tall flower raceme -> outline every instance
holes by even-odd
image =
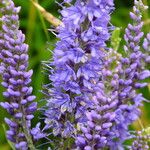
[[[32,93],[32,87],[28,85],[31,82],[32,70],[27,71],[28,63],[28,56],[27,52],[28,50],[28,45],[24,43],[25,37],[21,30],[19,30],[19,23],[18,19],[19,19],[18,15],[20,8],[14,6],[13,0],[1,0],[0,9],[1,14],[2,12],[2,16],[0,19],[1,24],[0,41],[0,56],[1,62],[0,67],[0,71],[3,80],[2,85],[6,90],[3,94],[7,102],[1,102],[0,104],[3,108],[7,110],[10,115],[11,115],[12,119],[5,118],[5,122],[9,125],[9,129],[7,132],[7,136],[8,140],[9,140],[15,144],[15,148],[23,150],[31,149],[35,149],[33,142],[33,139],[37,140],[45,135],[41,133],[38,123],[35,128],[31,129],[31,121],[34,116],[33,114],[37,108],[37,103],[32,101],[36,98]]]
[[[145,51],[143,57],[143,58],[148,65],[150,62],[150,34],[149,32],[144,40],[143,44],[143,48]]]
[[[124,47],[124,49],[126,53],[126,57],[122,58],[121,61],[121,69],[118,74],[119,78],[119,82],[118,95],[119,102],[116,111],[116,115],[115,124],[112,129],[115,134],[116,132],[116,139],[114,143],[114,148],[116,148],[116,146],[121,146],[123,142],[126,139],[130,138],[130,135],[128,130],[128,126],[132,124],[135,120],[137,120],[140,114],[140,109],[138,107],[142,105],[142,101],[146,99],[139,92],[138,94],[136,90],[144,87],[147,86],[147,82],[143,82],[143,80],[150,77],[150,71],[146,69],[147,62],[148,63],[149,63],[146,59],[144,59],[149,57],[146,52],[142,52],[142,47],[140,47],[141,38],[142,38],[144,34],[141,30],[143,25],[141,12],[141,10],[146,8],[148,7],[144,6],[141,0],[139,1],[135,0],[135,5],[133,8],[133,12],[130,13],[130,16],[133,21],[133,24],[128,24],[128,26],[125,31],[126,32],[124,37],[125,37],[126,44]],[[145,39],[145,49],[146,47],[147,49],[146,44],[147,39]]]
[[[110,49],[105,55],[105,62],[103,66],[103,68],[101,72],[101,79],[97,85],[93,86],[93,91],[94,95],[91,100],[94,104],[94,107],[86,111],[86,116],[88,121],[80,126],[80,131],[82,131],[78,135],[76,139],[76,144],[78,149],[90,150],[101,149],[106,148],[111,149],[112,143],[114,139],[115,135],[115,134],[112,129],[115,123],[115,120],[116,116],[115,112],[118,107],[117,106],[119,101],[118,96],[118,91],[119,83],[118,79],[119,79],[118,73],[120,70],[120,62],[119,62],[122,57],[122,56],[112,49]]]
[[[93,93],[92,87],[96,84],[100,77],[101,64],[103,63],[103,55],[104,53],[102,49],[105,47],[105,41],[109,39],[109,26],[110,14],[113,9],[113,1],[109,0],[104,0],[100,1],[90,0],[85,1],[77,0],[75,4],[63,9],[61,12],[63,17],[62,20],[63,24],[58,28],[59,33],[57,37],[61,40],[57,43],[54,51],[53,62],[48,65],[54,67],[49,77],[51,81],[52,88],[46,87],[48,89],[47,96],[47,107],[45,113],[46,117],[45,122],[47,124],[46,128],[52,128],[54,135],[60,135],[65,138],[71,137],[76,135],[77,130],[76,129],[78,124],[86,121],[85,111],[89,106],[93,105],[91,100]],[[64,2],[70,2],[69,0]]]
[[[97,92],[93,98],[95,106],[91,110],[86,113],[88,120],[86,124],[81,127],[82,134],[78,134],[76,142],[78,148],[90,150],[95,149],[106,147],[113,150],[118,149],[124,149],[124,141],[132,137],[128,130],[128,126],[138,119],[140,112],[139,106],[141,106],[144,99],[142,94],[136,92],[136,88],[142,88],[148,84],[144,82],[140,82],[150,76],[150,71],[145,68],[146,65],[149,61],[149,56],[148,52],[149,44],[149,33],[146,39],[145,38],[143,46],[146,52],[142,53],[140,45],[140,40],[143,35],[141,31],[142,25],[140,8],[143,7],[145,8],[141,1],[135,1],[135,5],[133,9],[133,13],[130,13],[130,15],[133,20],[133,25],[129,24],[126,30],[125,39],[127,43],[125,47],[126,52],[126,57],[120,56],[118,58],[118,64],[116,64],[116,59],[111,56],[105,62],[101,73],[100,88],[96,90],[96,86],[92,88]],[[108,57],[110,53],[106,53],[106,57]]]
[[[127,148],[130,150],[149,150],[150,146],[150,141],[149,143],[150,135],[150,134],[145,133],[145,130],[141,130],[143,131],[139,131],[134,134],[134,142],[133,140],[132,145]]]

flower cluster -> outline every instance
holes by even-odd
[[[61,40],[57,43],[54,52],[53,59],[54,61],[48,65],[55,67],[51,70],[51,73],[49,77],[52,85],[52,87],[47,87],[48,90],[47,95],[48,95],[47,102],[47,108],[45,112],[46,117],[45,122],[47,124],[47,128],[52,128],[54,135],[60,135],[63,137],[68,137],[72,136],[76,134],[76,130],[75,126],[78,124],[86,121],[85,111],[88,107],[93,105],[91,100],[93,93],[92,89],[100,77],[101,64],[103,63],[103,54],[104,56],[103,48],[106,46],[105,41],[109,39],[109,31],[112,27],[109,27],[110,14],[113,9],[113,1],[109,0],[95,1],[96,0],[82,1],[80,0],[75,2],[75,4],[63,9],[61,12],[63,17],[62,19],[63,23],[58,29],[59,33],[57,37]]]
[[[143,48],[145,51],[143,57],[143,58],[148,65],[150,62],[150,34],[149,32],[144,40],[143,44]]]
[[[33,71],[31,70],[27,71],[28,63],[28,55],[27,53],[28,49],[28,45],[24,43],[25,37],[21,30],[19,30],[19,19],[18,15],[20,8],[14,6],[13,0],[2,0],[1,5],[0,12],[2,13],[2,17],[0,19],[1,23],[0,44],[0,56],[1,62],[0,67],[0,71],[3,80],[2,85],[6,90],[3,94],[7,101],[8,102],[1,102],[0,104],[3,108],[7,110],[12,117],[12,119],[5,118],[5,122],[9,125],[9,129],[7,132],[7,138],[15,144],[16,149],[27,150],[29,146],[30,148],[34,148],[32,141],[31,133],[33,134],[33,138],[42,137],[42,133],[36,130],[37,128],[31,129],[31,121],[34,117],[33,113],[34,113],[37,108],[37,103],[32,101],[36,98],[32,93],[33,88],[28,84],[31,82],[31,78]]]
[[[143,130],[141,131],[136,132],[134,140],[132,144],[133,145],[128,147],[129,149],[130,150],[148,150],[150,148],[149,145],[150,147],[149,143],[150,135],[144,132],[146,131]]]
[[[89,150],[107,147],[110,149],[123,149],[123,142],[131,137],[128,128],[134,121],[138,119],[140,112],[139,106],[141,106],[144,99],[141,93],[137,93],[135,90],[147,86],[147,83],[142,81],[150,76],[150,71],[145,69],[149,58],[148,54],[149,40],[149,33],[144,41],[143,47],[144,47],[147,53],[143,53],[140,48],[139,44],[143,34],[141,30],[143,24],[141,20],[141,14],[140,9],[145,8],[145,7],[141,1],[135,1],[135,5],[133,8],[133,14],[131,11],[130,16],[133,21],[133,25],[129,24],[125,34],[125,40],[127,43],[124,48],[126,52],[125,56],[120,56],[116,58],[118,54],[113,50],[107,51],[105,57],[108,58],[103,65],[101,72],[100,84],[100,88],[97,88],[97,86],[93,87],[96,96],[93,96],[93,99],[95,106],[86,112],[88,121],[81,127],[82,134],[78,134],[76,142],[77,146],[81,149],[87,149]],[[114,52],[114,56],[112,55]]]
[[[119,87],[119,83],[118,80],[119,78],[118,73],[120,70],[120,64],[119,60],[123,57],[120,57],[122,56],[112,49],[110,49],[105,56],[105,62],[103,66],[103,68],[101,72],[101,79],[98,84],[93,87],[93,95],[94,95],[91,100],[93,101],[94,105],[94,107],[86,112],[86,116],[88,120],[85,124],[81,125],[80,129],[82,134],[78,134],[76,142],[78,148],[88,150],[99,149],[108,148],[110,149],[115,136],[115,134],[112,129],[115,123],[116,114],[115,113],[117,106],[119,102],[118,97],[118,93],[117,91]]]
[[[133,12],[130,13],[130,16],[133,21],[133,24],[128,24],[128,26],[125,31],[125,36],[124,36],[126,43],[124,47],[126,57],[121,58],[121,69],[119,72],[119,80],[118,97],[119,101],[118,108],[116,111],[116,126],[112,129],[116,130],[118,139],[123,142],[127,137],[128,139],[128,126],[132,124],[139,117],[140,113],[139,105],[140,106],[141,106],[144,99],[141,93],[137,93],[136,89],[142,88],[148,85],[147,84],[147,83],[142,81],[145,79],[150,77],[150,71],[145,69],[146,63],[144,57],[149,57],[146,55],[147,54],[142,52],[140,45],[140,40],[143,36],[144,33],[141,31],[143,24],[142,20],[141,19],[142,15],[140,10],[147,8],[143,5],[142,1],[137,1],[135,0],[135,5],[133,8]]]

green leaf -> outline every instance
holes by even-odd
[[[112,32],[111,41],[111,47],[115,50],[117,51],[119,47],[121,41],[120,34],[121,28],[117,28]]]

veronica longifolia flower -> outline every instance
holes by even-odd
[[[110,14],[113,8],[113,1],[109,0],[96,1],[96,0],[83,1],[77,0],[73,6],[72,4],[69,8],[65,8],[61,11],[63,18],[62,17],[63,24],[58,29],[59,33],[57,37],[61,40],[57,43],[54,51],[53,60],[54,60],[50,65],[54,66],[52,73],[49,77],[52,82],[53,88],[49,89],[47,86],[48,91],[47,106],[45,113],[46,117],[45,122],[48,128],[53,128],[54,135],[61,135],[64,137],[68,137],[76,134],[75,124],[85,122],[86,118],[85,115],[85,111],[88,107],[92,105],[91,96],[92,98],[93,87],[99,79],[103,55],[103,50],[101,49],[105,47],[105,41],[109,39],[109,26]],[[64,2],[70,2],[69,0]]]
[[[145,132],[145,130],[141,130],[143,131],[139,131],[134,134],[134,139],[131,146],[128,146],[128,149],[131,150],[149,150],[150,146],[149,139],[150,139],[150,135]]]
[[[149,64],[150,62],[150,34],[149,32],[144,40],[143,45],[143,49],[144,47],[145,52],[143,56],[144,59],[147,64]]]
[[[103,66],[103,68],[101,72],[101,79],[97,85],[93,86],[93,95],[94,95],[91,100],[94,104],[94,106],[86,112],[86,116],[88,121],[84,124],[80,125],[81,134],[78,134],[76,141],[77,148],[80,149],[90,150],[107,148],[111,149],[112,142],[114,138],[115,133],[113,133],[112,128],[114,125],[116,116],[115,112],[119,101],[118,98],[118,92],[117,90],[119,86],[119,82],[118,81],[119,77],[117,73],[120,69],[120,64],[118,60],[122,59],[121,58],[121,55],[117,54],[117,52],[113,50],[110,49],[108,53],[105,56],[105,62]]]
[[[127,52],[125,58],[121,56],[117,58],[113,59],[113,56],[108,53],[105,56],[109,58],[105,62],[102,68],[101,74],[100,87],[96,86],[92,88],[96,90],[96,96],[92,97],[95,104],[91,110],[86,113],[88,121],[85,125],[81,126],[81,130],[82,134],[78,134],[77,138],[76,143],[79,149],[84,149],[88,150],[99,149],[106,147],[113,150],[120,149],[118,150],[124,149],[123,142],[131,136],[129,133],[128,126],[132,124],[139,117],[140,113],[139,105],[141,106],[144,99],[142,94],[136,92],[136,89],[145,87],[148,84],[144,82],[138,82],[150,77],[150,71],[145,69],[146,68],[145,59],[148,63],[149,43],[149,33],[144,41],[143,46],[146,51],[145,53],[141,53],[139,44],[143,34],[141,30],[143,24],[141,20],[141,16],[140,7],[145,8],[141,1],[135,1],[135,5],[133,8],[133,13],[129,13],[134,23],[133,24],[129,24],[127,30],[126,28],[125,40],[127,43],[125,49]],[[117,57],[117,55],[113,51],[112,54]]]
[[[120,69],[118,73],[119,78],[118,99],[119,100],[118,107],[115,112],[116,112],[116,115],[115,124],[112,129],[115,134],[116,139],[114,143],[114,148],[115,150],[116,146],[121,146],[124,140],[128,138],[129,138],[130,135],[128,131],[128,126],[132,124],[135,120],[137,120],[140,114],[140,111],[139,106],[141,106],[144,99],[144,98],[141,93],[137,93],[136,90],[137,89],[147,86],[147,83],[142,81],[145,79],[150,77],[150,71],[146,69],[146,65],[148,61],[147,61],[149,56],[147,55],[148,51],[148,38],[145,39],[143,44],[146,49],[146,51],[144,54],[141,50],[140,44],[140,40],[143,36],[143,32],[141,31],[142,29],[143,23],[141,19],[142,18],[140,9],[146,8],[141,1],[137,1],[135,0],[135,5],[133,8],[133,12],[130,13],[130,16],[133,21],[133,24],[128,24],[128,26],[125,31],[125,36],[124,36],[126,43],[127,44],[123,47],[126,53],[126,57],[122,58],[121,59]]]
[[[14,6],[13,0],[1,0],[1,4],[0,11],[2,13],[2,17],[0,19],[1,23],[0,42],[0,60],[1,58],[0,71],[3,79],[2,86],[7,90],[3,94],[7,101],[8,102],[1,102],[0,105],[7,110],[12,117],[12,119],[5,118],[5,122],[9,125],[9,129],[7,132],[7,138],[15,144],[16,149],[27,150],[29,146],[31,149],[34,147],[32,142],[31,131],[31,121],[34,117],[33,114],[37,108],[37,103],[32,101],[36,98],[32,93],[32,87],[28,85],[31,82],[32,70],[27,71],[28,63],[28,55],[27,53],[28,49],[28,45],[24,43],[25,37],[21,30],[19,30],[19,23],[18,19],[19,19],[18,15],[20,8]],[[33,137],[34,138],[35,131],[34,133],[32,129]],[[36,131],[36,140],[38,135]],[[41,133],[40,136],[41,138]]]

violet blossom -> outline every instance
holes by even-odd
[[[135,132],[132,144],[131,146],[128,146],[128,149],[131,150],[149,150],[150,146],[149,144],[150,134],[147,134],[144,129],[141,131],[139,131]]]
[[[5,118],[5,122],[9,125],[9,129],[7,132],[7,139],[14,143],[16,149],[27,150],[28,148],[35,149],[33,143],[33,139],[36,133],[36,140],[38,137],[38,133],[40,134],[40,139],[42,133],[38,131],[38,132],[33,132],[37,128],[38,130],[39,125],[33,129],[31,129],[31,121],[34,117],[33,113],[37,110],[37,103],[33,102],[36,97],[32,93],[33,88],[29,85],[31,81],[31,77],[33,72],[32,70],[27,71],[28,65],[28,45],[24,43],[25,39],[25,36],[19,28],[19,18],[18,14],[20,10],[20,7],[15,7],[15,6],[12,0],[1,0],[1,5],[0,12],[2,13],[2,17],[0,19],[1,24],[0,43],[0,56],[1,62],[0,67],[0,71],[3,80],[1,84],[5,89],[3,95],[8,102],[1,102],[0,105],[11,115],[12,119]],[[33,133],[33,137],[32,136]]]
[[[144,53],[143,58],[148,65],[150,62],[150,34],[149,32],[144,40],[143,45],[143,49],[145,50]]]
[[[91,100],[93,101],[94,105],[92,108],[86,111],[87,122],[80,125],[80,131],[76,139],[76,141],[77,149],[92,150],[97,149],[101,149],[106,148],[111,149],[111,146],[114,139],[115,134],[112,129],[115,123],[116,114],[115,111],[116,111],[119,100],[118,99],[118,94],[117,90],[119,86],[118,78],[119,80],[118,72],[120,69],[120,62],[117,60],[120,60],[122,56],[112,49],[111,49],[106,53],[105,58],[105,62],[103,66],[103,68],[101,72],[101,79],[97,85],[93,86],[93,96]]]
[[[48,64],[49,66],[54,68],[50,72],[49,78],[51,82],[49,86],[45,86],[47,90],[47,105],[45,113],[46,117],[45,122],[47,124],[47,128],[53,129],[53,134],[66,138],[75,136],[77,132],[76,126],[86,121],[85,110],[93,105],[93,103],[91,100],[93,93],[92,87],[99,81],[100,75],[101,66],[103,62],[104,48],[106,46],[105,42],[110,38],[109,30],[112,30],[111,25],[109,28],[110,14],[113,9],[113,0],[106,0],[98,1],[94,0],[86,1],[77,0],[74,5],[66,8],[65,6],[61,12],[63,17],[62,20],[63,24],[57,29],[59,33],[57,37],[61,40],[57,42],[53,57],[53,62]],[[67,2],[72,2],[70,1],[64,1]]]
[[[124,147],[123,146],[123,142],[127,139],[129,139],[131,135],[128,128],[131,124],[139,118],[141,112],[139,108],[142,104],[143,100],[145,100],[145,99],[142,95],[142,93],[137,92],[137,89],[146,87],[147,86],[147,82],[143,80],[150,77],[150,72],[146,67],[147,63],[145,57],[148,58],[147,54],[141,50],[140,43],[142,38],[144,34],[142,30],[143,23],[141,19],[142,18],[141,9],[145,9],[147,7],[143,5],[142,0],[138,1],[136,0],[134,1],[135,5],[133,8],[133,12],[130,13],[130,16],[133,21],[133,24],[128,24],[128,26],[125,31],[125,36],[124,36],[126,43],[124,47],[125,53],[126,56],[121,59],[121,64],[119,74],[118,72],[119,79],[118,98],[119,102],[116,111],[115,110],[116,114],[115,124],[112,129],[112,130],[115,134],[115,136],[114,149],[118,146]],[[148,39],[145,39],[145,43],[146,41]]]
[[[135,121],[139,118],[140,112],[139,106],[141,106],[143,100],[145,100],[141,93],[137,93],[136,89],[143,88],[148,84],[145,82],[138,82],[150,77],[150,71],[146,69],[146,65],[149,55],[147,55],[149,46],[148,39],[149,33],[144,41],[143,47],[145,47],[146,52],[144,53],[139,49],[141,48],[139,45],[141,37],[142,39],[143,33],[141,30],[143,24],[141,20],[141,13],[140,9],[145,7],[141,1],[135,1],[135,5],[133,8],[133,13],[129,13],[134,23],[133,24],[129,24],[126,30],[125,39],[127,43],[125,47],[126,53],[126,57],[120,56],[117,59],[117,53],[115,54],[116,58],[113,59],[114,55],[109,57],[109,52],[106,52],[105,58],[110,57],[107,59],[102,67],[100,81],[101,85],[99,89],[96,85],[93,88],[96,94],[92,97],[95,105],[86,112],[88,121],[80,127],[81,133],[77,135],[76,143],[78,148],[81,149],[89,150],[107,148],[113,150],[120,149],[118,150],[124,149],[124,141],[131,138],[132,136],[129,131],[128,127]],[[103,117],[108,114],[109,114],[107,118]],[[105,123],[107,127],[105,129]],[[112,54],[116,52],[114,51]],[[110,54],[112,50],[111,49]]]

